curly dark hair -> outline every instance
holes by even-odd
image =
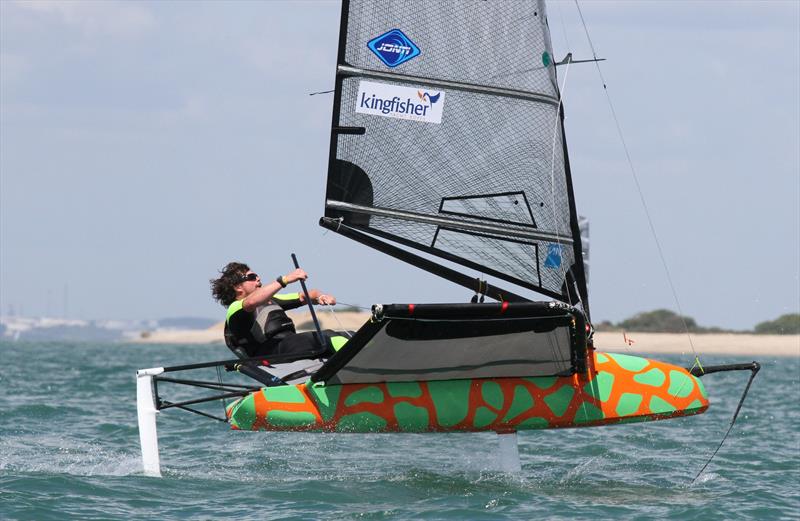
[[[243,281],[244,276],[250,269],[247,264],[236,262],[230,262],[220,271],[221,275],[219,278],[210,280],[211,288],[213,297],[224,306],[227,307],[236,300],[236,295],[235,287]]]

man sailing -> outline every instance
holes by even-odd
[[[225,344],[241,358],[277,355],[290,355],[296,359],[326,357],[334,353],[333,345],[340,346],[345,339],[327,331],[322,332],[325,345],[321,347],[314,332],[297,333],[293,322],[284,311],[305,305],[305,296],[301,293],[279,294],[278,291],[299,280],[306,280],[308,276],[305,271],[299,268],[286,275],[282,275],[263,286],[259,275],[250,270],[247,264],[231,261],[220,271],[221,277],[210,280],[213,297],[227,308],[225,327]],[[314,303],[322,305],[333,305],[337,303],[334,296],[312,289],[308,293]]]

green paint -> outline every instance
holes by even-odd
[[[265,388],[261,389],[266,399],[271,402],[296,403],[303,403],[307,400],[305,394],[295,385],[291,385],[289,386],[280,386]]]
[[[608,362],[609,358],[604,354],[602,353],[596,353],[596,358],[598,363],[604,363]]]
[[[576,390],[570,386],[566,385],[543,398],[545,402],[553,413],[558,417],[563,416],[567,409]]]
[[[417,382],[400,382],[398,383],[388,383],[386,384],[389,396],[394,397],[401,397],[418,398],[422,396],[422,390],[420,384]]]
[[[545,390],[553,386],[557,382],[557,377],[553,376],[554,377],[536,377],[526,378],[526,380],[532,383],[541,390]]]
[[[666,376],[663,371],[657,368],[653,368],[646,372],[634,375],[634,381],[647,385],[655,387],[660,387],[666,381]]]
[[[473,383],[473,380],[451,380],[449,381],[430,381],[427,385],[435,407],[437,424],[443,427],[451,427],[461,422],[466,418],[468,411],[469,390]]]
[[[342,389],[341,385],[326,386],[320,383],[307,388],[312,399],[316,404],[322,418],[326,422],[330,421],[335,415]]]
[[[649,405],[650,409],[653,414],[661,414],[674,412],[676,409],[674,406],[662,399],[656,396],[652,396]]]
[[[253,395],[251,394],[235,402],[231,407],[232,412],[230,418],[230,422],[232,426],[242,430],[251,430],[256,418]]]
[[[692,377],[699,390],[701,395],[704,399],[708,400],[708,396],[704,386],[701,380],[693,376]]]
[[[606,402],[609,400],[615,379],[613,374],[603,371],[601,371],[596,374],[595,378],[584,386],[584,392],[590,396],[598,399],[602,402]]]
[[[487,403],[490,406],[496,409],[500,409],[503,405],[504,399],[501,386],[495,382],[489,381],[483,383],[481,390],[483,398]]]
[[[628,416],[634,414],[638,409],[643,400],[643,396],[639,394],[629,393],[623,393],[620,398],[616,408],[616,412],[618,416]]]
[[[703,404],[700,400],[697,399],[690,403],[690,404],[687,408],[687,410],[695,410],[700,408],[704,405]]]
[[[408,432],[424,432],[430,430],[430,425],[428,412],[425,408],[412,405],[408,403],[401,402],[394,406],[394,411],[398,424],[400,430]]]
[[[316,425],[316,419],[313,414],[306,412],[271,410],[266,415],[267,422],[271,425],[276,427],[293,428],[312,426]]]
[[[339,351],[347,342],[349,338],[342,336],[333,336],[329,338],[334,351]]]
[[[473,426],[476,428],[482,428],[487,426],[497,419],[497,414],[485,407],[478,407],[475,414]]]
[[[605,419],[603,411],[593,404],[589,402],[584,402],[579,406],[574,419],[574,423],[579,424]]]
[[[649,360],[639,357],[621,354],[608,354],[607,356],[624,369],[631,372],[639,372],[650,364]]]
[[[550,66],[552,62],[552,60],[548,52],[544,51],[546,52],[543,52],[541,57],[543,65],[546,67]]]
[[[342,432],[376,432],[385,430],[387,424],[386,420],[379,416],[368,412],[359,413],[343,416],[338,422],[336,430]]]
[[[227,310],[226,315],[226,322],[229,321],[230,317],[236,312],[242,309],[243,305],[243,299],[241,300],[237,300],[230,304]]]
[[[671,370],[669,374],[670,379],[670,383],[668,391],[671,396],[683,398],[688,397],[694,389],[694,384],[693,379],[689,374],[682,371],[675,370]]]
[[[517,385],[515,388],[511,405],[507,414],[503,419],[504,422],[508,422],[515,417],[530,409],[534,406],[534,400],[530,393],[525,386]]]
[[[549,423],[546,419],[539,417],[532,417],[524,420],[518,423],[515,427],[519,429],[543,429],[549,427]]]
[[[294,293],[282,293],[274,294],[272,298],[274,300],[279,300],[283,301],[296,300],[300,299],[300,294],[296,292]]]
[[[353,406],[362,403],[382,403],[384,400],[384,395],[380,388],[376,386],[368,386],[354,392],[347,397],[344,404],[347,407]]]

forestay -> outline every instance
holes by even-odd
[[[572,304],[579,304],[588,312],[580,238],[571,185],[552,50],[543,3],[526,1],[432,1],[412,2],[345,0],[343,6],[325,215],[347,227],[423,251]]]

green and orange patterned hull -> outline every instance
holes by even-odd
[[[680,367],[631,355],[591,352],[587,374],[561,377],[499,378],[439,381],[336,385],[309,384],[264,388],[230,405],[227,411],[232,428],[244,430],[353,432],[360,433],[385,432],[423,432],[482,431],[511,432],[521,430],[597,426],[619,423],[649,421],[703,413],[710,406],[702,382]]]

